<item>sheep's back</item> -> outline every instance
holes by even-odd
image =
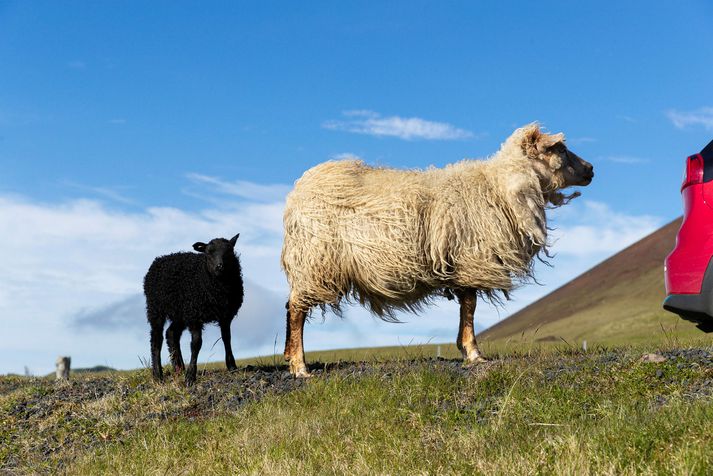
[[[148,307],[168,316],[173,320],[198,319],[205,323],[215,321],[227,313],[233,316],[242,303],[243,289],[239,267],[234,282],[222,283],[208,273],[204,256],[196,253],[176,253],[156,258],[150,267],[144,279],[144,291]]]
[[[361,301],[395,301],[423,298],[423,280],[428,278],[426,256],[423,251],[425,217],[428,213],[431,192],[424,179],[424,172],[369,167],[359,161],[340,161],[321,164],[309,170],[296,182],[294,190],[288,195],[285,214],[285,234],[282,262],[295,295],[310,295],[316,303],[332,302],[354,290]]]

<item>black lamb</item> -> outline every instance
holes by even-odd
[[[147,306],[147,318],[151,328],[151,354],[153,378],[159,382],[163,376],[160,353],[163,340],[163,330],[166,320],[172,321],[165,333],[173,369],[177,373],[185,369],[185,385],[191,385],[196,381],[197,357],[202,345],[202,332],[205,323],[218,323],[225,348],[225,359],[228,370],[237,369],[231,347],[230,324],[242,304],[244,295],[240,262],[233,251],[239,234],[230,239],[216,238],[207,243],[197,242],[192,247],[200,253],[181,252],[158,257],[152,263],[144,279],[144,290]],[[191,361],[186,369],[179,345],[181,334],[187,327],[191,334]]]

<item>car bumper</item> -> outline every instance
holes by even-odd
[[[697,323],[699,328],[707,332],[713,332],[713,258],[708,263],[701,288],[701,292],[696,294],[670,294],[664,299],[663,308],[678,315],[682,318]]]

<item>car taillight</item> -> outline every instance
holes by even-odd
[[[697,154],[687,158],[685,173],[681,190],[682,190],[691,185],[703,183],[704,171],[704,162],[701,155]]]

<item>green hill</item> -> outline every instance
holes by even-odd
[[[663,276],[663,260],[674,246],[676,233],[681,223],[680,217],[608,259],[541,299],[481,333],[478,338],[486,344],[507,341],[514,343],[530,342],[567,342],[580,345],[584,339],[590,344],[617,344],[685,339],[704,336],[695,326],[662,309],[661,305],[665,295]]]

